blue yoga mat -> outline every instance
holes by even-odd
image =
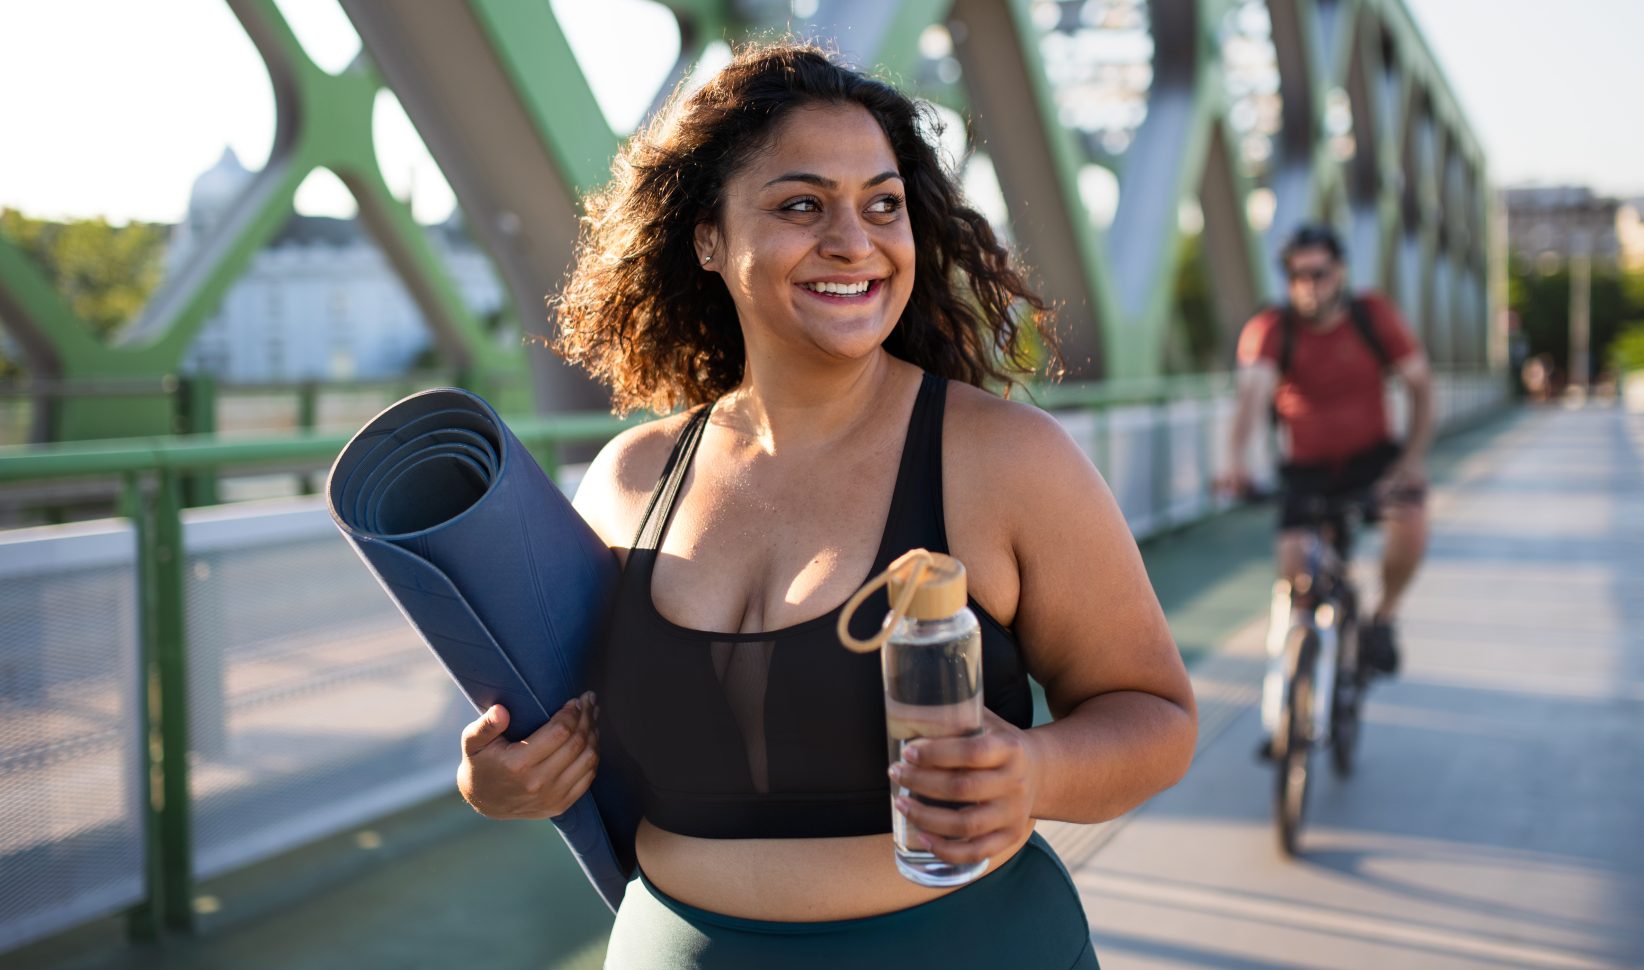
[[[338,526],[391,597],[423,637],[477,711],[499,703],[509,711],[508,739],[517,741],[543,725],[567,700],[587,690],[620,575],[615,555],[588,526],[485,400],[465,390],[444,388],[413,394],[382,411],[350,440],[332,466],[326,488],[329,509]],[[603,760],[592,789],[553,822],[598,892],[615,911],[633,868],[637,802],[613,765]]]

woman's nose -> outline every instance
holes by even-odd
[[[819,243],[819,251],[821,255],[853,262],[866,258],[873,250],[873,241],[859,217],[853,211],[834,215],[828,220]]]

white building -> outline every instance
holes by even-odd
[[[357,220],[293,215],[226,293],[217,313],[204,325],[182,364],[186,372],[207,373],[232,383],[383,378],[405,372],[432,342],[432,335],[400,278]],[[167,273],[176,272],[225,215],[253,177],[229,148],[216,165],[194,181],[186,220],[175,228],[167,256]],[[467,306],[481,319],[497,312],[503,304],[503,290],[483,252],[465,235],[455,215],[444,224],[426,227],[431,243]]]
[[[1614,268],[1622,254],[1618,235],[1618,200],[1598,195],[1585,186],[1529,186],[1506,188],[1505,193],[1508,221],[1508,244],[1513,257],[1547,272],[1559,266],[1571,255],[1581,252],[1591,257],[1595,266]]]

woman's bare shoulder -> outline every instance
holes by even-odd
[[[606,444],[590,465],[578,488],[574,504],[581,515],[612,548],[626,548],[637,531],[650,495],[662,473],[669,454],[689,418],[689,412],[682,412],[626,429]]]
[[[1032,479],[1050,472],[1082,474],[1092,470],[1086,456],[1055,417],[1037,406],[1004,398],[982,389],[956,382],[949,387],[947,426],[954,431],[952,446],[945,446],[945,452],[974,473],[987,475],[991,480]]]
[[[1140,690],[1173,698],[1181,696],[1185,682],[1170,634],[1127,522],[1097,469],[1053,414],[1022,403],[1000,400],[975,389],[955,387],[944,452],[958,467],[944,471],[944,492],[958,512],[948,516],[950,534],[960,529],[978,537],[978,547],[1008,548],[1018,582],[1011,619],[1031,674],[1045,687],[1052,712],[1061,717],[1092,696],[1118,690]]]

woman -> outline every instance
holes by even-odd
[[[576,269],[559,305],[562,353],[611,386],[618,408],[691,409],[629,430],[603,449],[579,488],[578,509],[626,562],[603,683],[520,745],[501,739],[507,713],[494,707],[465,731],[460,789],[480,812],[498,818],[552,817],[589,787],[602,750],[629,760],[642,780],[639,872],[615,920],[608,967],[913,965],[1063,967],[1096,965],[1076,891],[1033,825],[1040,818],[1093,822],[1117,816],[1181,778],[1191,757],[1196,721],[1189,683],[1125,522],[1097,472],[1049,415],[988,393],[1027,352],[1019,319],[1038,329],[1042,307],[925,140],[929,115],[895,90],[838,66],[815,47],[748,47],[698,93],[680,97],[623,151],[610,186],[591,201]],[[867,579],[913,545],[951,552],[968,567],[972,607],[983,620],[986,729],[979,737],[918,741],[888,773],[878,659],[846,652],[832,632],[842,603]],[[939,857],[961,863],[988,858],[989,873],[962,889],[924,889],[897,874],[889,834],[889,781],[958,808],[899,801]],[[1032,728],[1028,674],[1042,683],[1055,723]]]

